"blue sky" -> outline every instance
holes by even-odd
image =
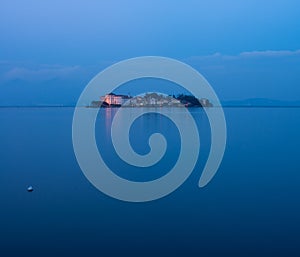
[[[258,97],[288,100],[300,100],[300,51],[300,22],[299,18],[300,2],[288,0],[284,1],[239,1],[235,0],[189,1],[157,1],[116,0],[108,1],[31,1],[2,0],[0,11],[0,105],[11,104],[66,103],[71,104],[75,102],[84,86],[97,72],[111,64],[123,59],[146,55],[157,55],[176,58],[191,65],[204,75],[215,89],[221,100],[242,99]]]

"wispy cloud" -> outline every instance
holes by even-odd
[[[89,78],[94,75],[102,69],[114,63],[113,61],[109,62],[104,62],[88,66],[72,65],[59,65],[15,62],[0,60],[0,82],[16,80],[35,81],[45,81],[53,79],[75,79],[81,76],[82,77]],[[271,58],[276,58],[277,62],[281,62],[281,58],[285,58],[299,56],[300,58],[300,49],[298,50],[276,50],[254,51],[246,51],[234,55],[230,55],[218,52],[210,55],[197,56],[193,56],[183,59],[183,61],[196,66],[201,64],[201,69],[209,69],[222,71],[227,66],[232,66],[233,64],[236,70],[241,70],[240,63],[243,65],[248,64],[247,59],[251,64],[250,60],[267,60]]]
[[[96,74],[101,70],[109,66],[115,62],[111,61],[102,61],[94,64],[86,65],[73,65],[51,64],[45,64],[29,62],[13,61],[4,60],[0,60],[0,83],[15,80],[22,80],[30,82],[41,82],[54,79],[68,79],[72,80],[80,78],[89,79]]]
[[[255,57],[278,57],[291,56],[300,55],[300,50],[290,51],[292,50],[281,50],[277,51],[271,50],[267,50],[265,51],[259,51],[243,52],[238,55],[241,57],[250,57],[248,58]]]
[[[5,72],[4,71],[3,78],[6,80],[11,80],[18,79],[30,81],[47,80],[56,78],[60,78],[62,79],[73,75],[80,71],[80,66],[70,66],[50,65],[42,65],[41,67],[37,68],[18,67],[14,67]]]
[[[293,50],[295,51],[289,50],[274,50],[254,51],[247,51],[239,53],[235,55],[230,55],[224,54],[217,52],[213,54],[209,55],[201,56],[193,56],[187,59],[192,60],[213,60],[217,59],[230,60],[242,59],[249,58],[259,58],[263,57],[267,58],[280,57],[297,56],[300,55],[300,49],[298,50]]]

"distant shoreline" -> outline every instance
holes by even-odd
[[[223,101],[221,102],[221,106],[213,106],[209,108],[221,108],[219,107],[226,108],[300,108],[300,101],[285,101],[259,98],[259,99],[252,98],[252,99],[241,100]],[[77,104],[39,104],[9,105],[0,105],[0,108],[75,108]],[[183,107],[167,106],[165,107],[170,108],[181,108]],[[77,106],[78,107],[85,108],[90,106],[85,105]],[[202,107],[192,106],[187,108],[204,108]],[[159,107],[161,106],[154,106],[154,108],[161,108],[165,106]],[[105,108],[119,108],[111,106]],[[149,108],[150,106],[143,106]],[[133,107],[136,108],[142,108],[140,107]],[[91,107],[94,108],[96,107]]]

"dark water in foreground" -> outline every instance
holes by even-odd
[[[228,136],[227,148],[220,169],[212,181],[204,188],[198,188],[197,183],[209,150],[209,130],[206,117],[202,110],[191,110],[198,123],[201,140],[200,158],[195,170],[185,183],[176,191],[164,198],[152,202],[142,203],[129,203],[116,200],[105,195],[92,186],[82,173],[77,163],[72,146],[72,108],[0,108],[0,202],[1,206],[0,219],[0,256],[183,256],[300,256],[300,149],[300,108],[225,108],[225,113],[227,122]],[[149,134],[154,131],[166,132],[166,137],[171,146],[168,150],[168,157],[157,167],[144,173],[126,168],[118,169],[122,162],[111,151],[111,145],[107,136],[107,127],[102,125],[111,120],[114,110],[102,110],[98,117],[96,136],[99,149],[119,176],[138,181],[152,180],[165,174],[164,167],[172,167],[172,163],[178,154],[180,142],[176,128],[167,120],[156,115],[148,116],[133,124],[132,130],[144,130],[143,134],[132,132],[132,144],[138,153],[145,153],[149,150],[145,143]],[[31,194],[26,191],[28,185],[32,185],[34,190]]]

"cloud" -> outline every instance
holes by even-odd
[[[291,56],[300,55],[300,50],[290,51],[292,50],[281,50],[277,51],[271,50],[267,50],[265,51],[259,51],[243,52],[239,54],[239,57],[247,57],[251,58],[254,57],[278,57]]]
[[[92,65],[87,66],[71,65],[55,65],[20,62],[13,62],[2,60],[0,60],[0,82],[4,82],[16,80],[22,80],[30,82],[41,82],[53,79],[71,79],[84,78],[87,80],[89,79],[102,69],[112,64],[113,62],[107,62],[107,61]],[[300,49],[298,50],[276,50],[254,51],[247,51],[232,55],[217,52],[211,55],[193,56],[183,59],[182,61],[189,63],[193,66],[197,67],[201,67],[201,69],[212,70],[220,72],[228,71],[232,66],[234,70],[241,70],[243,67],[248,69],[247,64],[254,68],[252,61],[251,63],[250,60],[257,61],[261,64],[265,61],[272,59],[273,64],[281,64],[281,58],[285,58],[300,57]]]
[[[63,79],[74,75],[80,71],[81,70],[80,66],[72,66],[50,65],[43,65],[37,68],[17,67],[10,68],[8,71],[4,72],[5,73],[1,76],[6,80],[12,80],[19,79],[28,81],[32,81],[47,80],[52,79],[59,78]]]
[[[212,60],[234,60],[250,58],[262,58],[260,57],[266,58],[281,57],[300,56],[300,49],[298,50],[293,50],[295,51],[289,50],[274,50],[254,51],[247,51],[239,53],[235,55],[228,55],[217,52],[213,54],[209,55],[201,56],[193,56],[189,58],[188,59],[192,61],[195,60],[207,61]]]

